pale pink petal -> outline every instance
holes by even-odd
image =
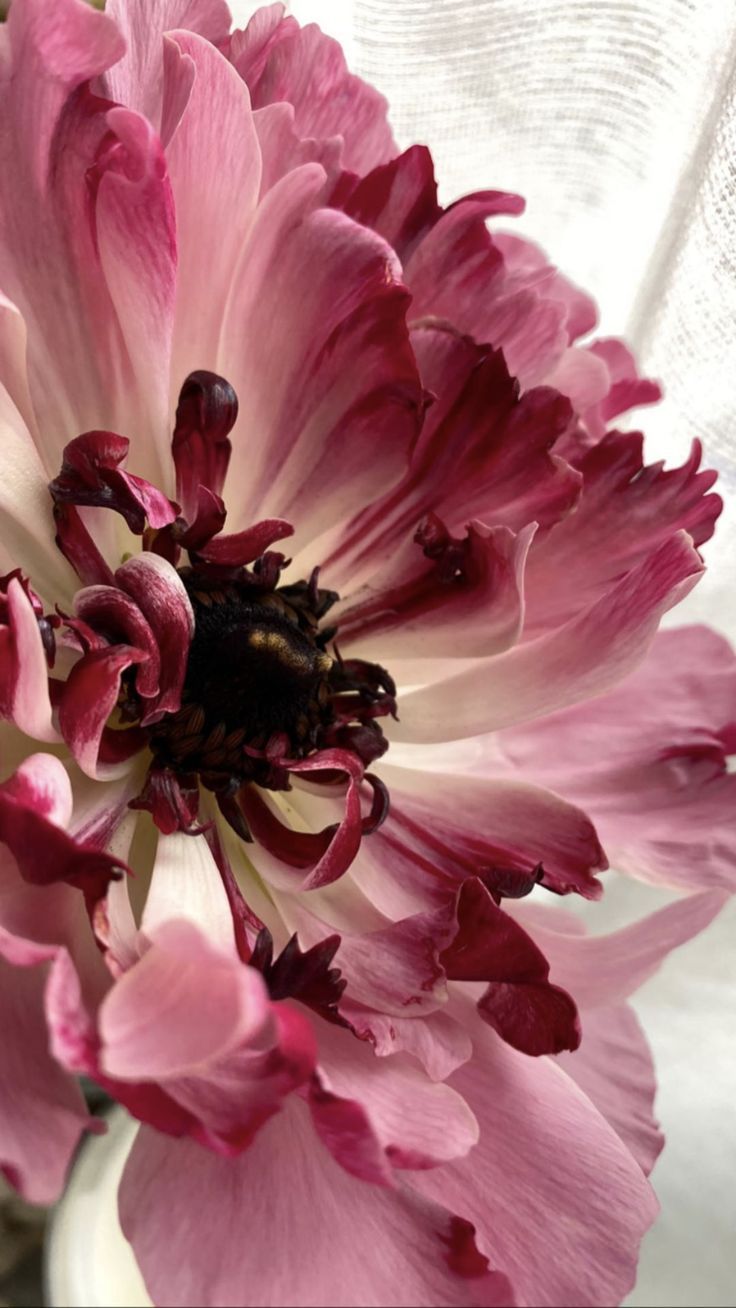
[[[254,16],[246,31],[233,34],[229,55],[250,89],[255,109],[280,101],[289,102],[295,109],[295,128],[302,138],[329,138],[340,134],[344,142],[342,161],[345,168],[361,173],[391,157],[397,151],[386,116],[388,106],[383,96],[371,86],[349,72],[341,46],[313,24],[301,29],[289,18],[283,19],[273,4]]]
[[[7,202],[0,206],[0,281],[28,323],[28,382],[38,421],[40,449],[51,476],[64,444],[81,430],[95,427],[136,428],[143,440],[141,473],[155,471],[158,428],[166,420],[168,396],[167,298],[172,288],[173,227],[170,195],[150,126],[126,109],[110,109],[109,102],[90,94],[81,85],[117,61],[124,52],[124,41],[113,20],[77,0],[62,0],[50,7],[36,0],[17,5],[7,28],[11,51],[0,95],[2,114],[0,149]],[[42,266],[36,257],[39,249],[45,250]]]
[[[174,1308],[199,1303],[205,1308],[279,1308],[283,1304],[348,1308],[387,1303],[406,1308],[420,1303],[430,1308],[500,1308],[516,1302],[504,1276],[490,1271],[474,1245],[472,1227],[439,1204],[427,1203],[403,1189],[392,1190],[357,1180],[339,1166],[315,1136],[303,1104],[291,1101],[238,1160],[223,1160],[194,1145],[166,1140],[147,1130],[140,1133],[126,1166],[119,1196],[123,1231],[131,1242],[151,1295]],[[248,1212],[248,1240],[242,1238],[243,1212]]]
[[[14,576],[7,585],[7,626],[0,627],[0,665],[3,683],[0,689],[0,713],[12,720],[19,729],[32,738],[49,743],[60,740],[59,734],[52,720],[52,709],[49,690],[49,669],[42,638],[33,604],[21,580]]]
[[[303,139],[297,134],[294,107],[282,101],[255,110],[253,117],[261,152],[262,167],[261,180],[261,197],[282,177],[305,163],[314,162],[321,164],[325,172],[325,193],[329,192],[331,180],[339,176],[342,151],[342,137],[332,137],[325,140]]]
[[[728,897],[724,892],[710,891],[695,895],[686,896],[627,926],[605,935],[572,935],[556,930],[554,916],[550,917],[550,927],[541,926],[535,914],[527,921],[525,904],[514,905],[514,914],[537,943],[549,962],[554,981],[575,995],[583,1009],[615,1005],[626,999],[656,972],[669,953],[704,929],[720,911]]]
[[[382,1057],[395,1053],[406,1053],[415,1057],[432,1080],[445,1081],[456,1068],[472,1056],[472,1042],[467,1032],[458,1021],[442,1011],[422,1015],[418,1018],[388,1016],[342,1002],[341,1011],[359,1036],[370,1041],[377,1055]]]
[[[476,666],[444,682],[402,696],[400,706],[400,723],[388,729],[396,738],[411,741],[448,740],[477,735],[548,713],[606,691],[630,671],[646,651],[662,615],[687,594],[703,571],[703,565],[685,533],[678,533],[659,546],[595,603],[557,630],[490,660],[480,661]]]
[[[614,866],[633,875],[687,889],[714,887],[733,888],[736,850],[733,815],[736,798],[736,777],[727,770],[727,756],[736,750],[736,659],[726,640],[705,627],[694,627],[659,632],[646,659],[616,690],[585,704],[503,733],[501,744],[505,756],[523,774],[582,804],[593,818]]]
[[[0,939],[0,1025],[3,1035],[3,1056],[0,1062],[0,1170],[30,1203],[50,1204],[60,1196],[75,1149],[83,1132],[94,1126],[77,1083],[50,1055],[44,1009],[44,994],[47,970],[42,952],[20,958],[17,950],[12,950],[10,962],[4,961],[8,942],[3,935]],[[53,950],[45,955],[50,961]]]
[[[33,585],[49,607],[55,602],[69,603],[78,583],[74,573],[54,544],[54,526],[51,501],[48,491],[49,474],[45,468],[30,433],[5,388],[0,385],[0,535],[0,566],[6,574],[19,567],[33,580]]]
[[[598,318],[597,308],[594,300],[551,265],[545,252],[532,241],[511,233],[495,233],[494,240],[503,255],[509,281],[518,286],[535,287],[543,292],[544,296],[557,302],[564,310],[567,339],[571,343],[590,332],[596,325]]]
[[[603,338],[594,341],[587,349],[589,353],[605,364],[608,374],[608,384],[604,397],[592,410],[583,413],[585,424],[594,435],[600,436],[612,419],[633,408],[658,402],[663,394],[658,382],[639,376],[635,357],[623,341],[616,338]]]
[[[482,1249],[509,1275],[521,1303],[550,1308],[563,1304],[576,1308],[604,1308],[620,1302],[634,1283],[639,1241],[656,1216],[657,1204],[640,1168],[616,1134],[553,1059],[531,1060],[501,1043],[491,1031],[481,1031],[477,1023],[474,1057],[457,1071],[450,1081],[471,1106],[481,1124],[481,1140],[468,1158],[409,1178],[411,1187],[433,1199],[453,1206],[462,1200],[464,1214],[476,1225]]]
[[[221,40],[227,35],[230,25],[230,15],[225,0],[108,0],[106,10],[125,39],[126,49],[124,56],[102,78],[104,90],[109,98],[138,111],[148,118],[157,131],[161,131],[164,43],[163,34],[180,28],[195,32],[213,42]]]
[[[259,207],[242,263],[243,275],[234,284],[223,331],[220,371],[232,383],[249,416],[233,434],[233,453],[225,491],[232,526],[238,530],[264,518],[277,517],[295,522],[299,547],[392,485],[402,473],[420,421],[421,391],[405,324],[406,292],[399,282],[394,253],[377,237],[338,212],[312,209],[323,174],[318,165],[305,165],[273,187]],[[351,366],[357,355],[361,360],[360,370]]]
[[[158,926],[152,946],[135,966],[120,978],[104,1000],[99,1018],[102,1043],[101,1066],[106,1074],[128,1080],[171,1078],[193,1073],[200,1065],[227,1054],[256,1035],[266,1020],[269,1003],[261,974],[214,948],[192,924],[177,920]]]
[[[656,1083],[655,1071],[650,1051],[634,1011],[627,1004],[583,1013],[584,1038],[579,1049],[572,1053],[563,1053],[557,1058],[564,1069],[596,1106],[637,1160],[645,1174],[649,1174],[665,1142],[653,1112]]]
[[[182,31],[171,35],[181,59],[167,62],[167,94],[174,94],[173,84],[194,65],[194,81],[185,109],[165,152],[175,200],[179,254],[172,385],[175,394],[192,369],[219,369],[219,348],[225,306],[243,253],[259,194],[261,171],[261,159],[246,86],[224,56],[201,36]],[[247,395],[240,394],[247,413]]]
[[[195,924],[214,948],[235,957],[235,941],[232,913],[217,865],[204,837],[176,833],[158,838],[154,864],[141,924],[143,933],[152,939],[158,929],[168,921],[179,919]]]
[[[378,1058],[370,1046],[343,1029],[320,1021],[317,1030],[319,1053],[318,1075],[321,1087],[342,1099],[357,1103],[367,1115],[367,1123],[393,1167],[415,1170],[427,1168],[468,1153],[478,1141],[477,1123],[461,1097],[443,1083],[429,1081],[413,1060],[398,1054],[385,1058]],[[354,1166],[351,1151],[353,1147],[352,1128],[348,1122],[345,1129],[323,1139],[347,1171],[360,1174],[359,1159]]]

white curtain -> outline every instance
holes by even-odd
[[[557,264],[597,296],[603,332],[626,334],[648,371],[665,385],[665,403],[635,416],[648,435],[650,457],[682,462],[695,435],[703,438],[708,462],[719,469],[727,508],[714,541],[704,550],[711,570],[674,619],[702,618],[736,638],[736,9],[732,0],[291,0],[290,11],[302,22],[315,21],[342,41],[353,68],[388,95],[398,142],[426,141],[434,152],[444,200],[487,185],[522,192],[529,205],[517,228],[543,244]],[[670,1142],[653,1178],[664,1210],[646,1244],[632,1305],[732,1305],[736,1280],[736,1246],[733,1241],[736,1077],[736,998],[732,961],[736,916],[733,911],[673,958],[636,1003],[654,1047],[662,1087],[657,1105]],[[593,909],[591,930],[609,928],[660,901],[655,891],[611,878],[603,906]],[[236,21],[244,22],[254,4],[233,4]]]

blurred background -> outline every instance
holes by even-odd
[[[674,617],[674,621],[704,620],[736,639],[736,8],[725,0],[293,0],[285,7],[303,23],[314,21],[342,42],[352,68],[387,94],[396,138],[403,147],[420,140],[432,147],[444,202],[485,186],[523,193],[528,210],[513,228],[541,243],[561,268],[597,297],[603,334],[624,334],[638,352],[645,370],[664,385],[665,401],[635,416],[647,433],[650,460],[683,461],[695,435],[703,438],[707,463],[719,469],[726,508],[715,540],[704,548],[710,572]],[[657,1108],[669,1141],[653,1177],[663,1214],[644,1244],[638,1287],[627,1303],[640,1308],[705,1305],[723,1308],[736,1302],[734,1167],[736,1160],[736,979],[734,965],[736,914],[733,908],[675,956],[640,993],[635,1004],[654,1049],[661,1085]],[[19,1307],[40,1303],[39,1250],[42,1216],[18,1205],[0,1205],[0,1245],[17,1253],[0,1262],[0,1299]],[[592,930],[608,930],[664,902],[664,893],[621,879],[610,873],[604,902],[587,914]],[[100,1177],[89,1170],[79,1203],[67,1216],[91,1242],[97,1239]],[[106,1229],[98,1234],[111,1258],[126,1259],[122,1238]],[[243,26],[257,5],[231,0],[235,24]]]

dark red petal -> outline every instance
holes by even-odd
[[[281,519],[268,519],[251,526],[242,532],[216,537],[195,551],[197,558],[219,566],[239,567],[250,563],[262,555],[277,540],[293,535],[294,529],[290,523]]]
[[[439,956],[449,979],[490,983],[478,1003],[478,1012],[509,1045],[529,1055],[555,1054],[578,1047],[582,1035],[575,1002],[567,992],[549,982],[549,964],[539,948],[521,926],[497,905],[479,879],[472,878],[464,882],[458,894],[456,909],[458,929],[454,940]]]
[[[143,534],[147,520],[151,527],[160,528],[174,521],[179,508],[147,481],[121,470],[130,448],[127,438],[105,431],[89,431],[74,439],[64,449],[61,471],[49,486],[55,505],[73,505],[109,508],[121,514],[134,534]]]
[[[65,882],[84,891],[88,903],[93,904],[104,895],[111,880],[120,879],[123,871],[119,861],[103,851],[81,845],[40,811],[37,799],[20,778],[12,778],[0,787],[0,840],[6,844],[16,860],[21,876],[31,884],[42,886]]]
[[[172,453],[176,471],[177,496],[181,503],[185,516],[191,524],[198,515],[198,495],[200,486],[219,497],[223,488],[232,449],[228,436],[237,419],[238,401],[234,390],[226,380],[212,372],[202,370],[191,373],[185,381],[180,392],[172,441]]]

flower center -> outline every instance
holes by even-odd
[[[181,708],[151,728],[151,746],[159,761],[178,770],[198,772],[207,786],[218,790],[234,778],[264,781],[279,757],[302,757],[319,746],[322,735],[334,720],[330,677],[335,662],[324,649],[325,635],[319,635],[317,617],[309,605],[307,584],[259,595],[256,587],[236,581],[217,583],[189,568],[181,571],[195,615],[195,629],[189,655]]]

